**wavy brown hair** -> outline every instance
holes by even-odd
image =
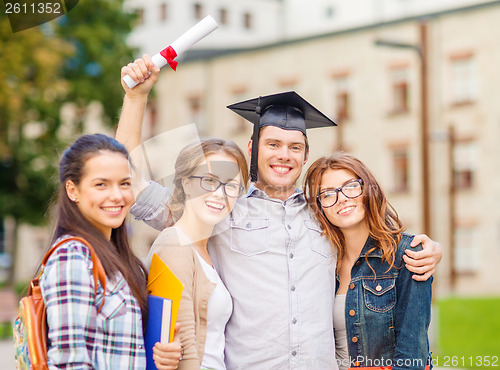
[[[167,226],[172,226],[182,215],[184,208],[186,197],[182,184],[182,179],[191,176],[197,168],[205,159],[209,155],[222,152],[234,158],[236,161],[242,175],[243,185],[245,189],[249,179],[249,173],[246,159],[241,149],[233,141],[216,138],[205,138],[199,143],[193,143],[183,148],[177,157],[175,165],[174,186],[171,202],[168,206],[172,215],[169,219]]]
[[[123,275],[141,308],[143,320],[143,328],[147,321],[147,273],[142,263],[131,249],[128,239],[125,222],[117,228],[112,230],[110,241],[88,221],[79,210],[76,204],[69,199],[65,187],[67,181],[71,180],[78,186],[84,173],[85,165],[89,159],[97,155],[108,152],[120,153],[129,161],[129,155],[125,147],[113,138],[100,134],[82,136],[66,149],[60,162],[59,171],[59,191],[54,209],[55,229],[52,239],[52,243],[64,235],[80,236],[88,241],[94,248],[106,272],[107,277],[111,278],[119,272]]]
[[[376,246],[367,253],[366,260],[368,255],[378,248],[382,250],[382,260],[388,262],[393,268],[396,248],[401,239],[404,226],[395,210],[387,200],[383,191],[373,175],[363,163],[352,155],[340,151],[328,156],[322,157],[315,161],[308,169],[304,182],[304,190],[309,204],[316,218],[322,227],[323,233],[337,249],[337,267],[339,267],[345,252],[345,240],[342,231],[327,219],[318,198],[323,174],[328,170],[347,170],[363,181],[363,203],[370,237],[375,241]]]

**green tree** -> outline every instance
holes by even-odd
[[[123,12],[123,0],[86,0],[79,2],[77,6],[64,16],[41,26],[13,34],[5,11],[0,10],[0,49],[2,53],[0,60],[0,222],[7,217],[12,217],[16,223],[43,224],[47,222],[47,208],[57,184],[57,165],[61,151],[71,138],[57,136],[62,124],[60,112],[65,103],[72,103],[78,107],[79,117],[83,116],[90,102],[96,101],[102,104],[105,123],[113,124],[117,119],[122,97],[122,92],[119,80],[121,66],[133,59],[133,51],[126,44],[126,38],[131,29],[134,16]],[[82,127],[82,117],[71,131],[80,134]],[[15,261],[16,247],[12,252]]]
[[[133,60],[133,51],[126,43],[126,38],[131,30],[136,16],[123,12],[123,0],[85,0],[79,2],[77,6],[58,22],[57,32],[60,38],[74,47],[74,54],[67,59],[61,72],[69,87],[67,99],[78,104],[79,108],[85,109],[90,101],[98,101],[102,103],[104,108],[104,118],[109,123],[113,124],[118,117],[117,113],[122,103],[123,91],[119,81],[121,67]]]
[[[6,15],[0,15],[0,49],[3,53],[0,63],[0,217],[11,216],[18,221],[36,224],[42,222],[49,195],[54,189],[52,179],[54,172],[53,164],[54,144],[58,142],[55,133],[60,122],[58,113],[60,105],[64,100],[65,91],[64,82],[59,75],[60,65],[70,54],[70,47],[54,37],[48,37],[38,28],[12,34]]]

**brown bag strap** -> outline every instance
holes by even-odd
[[[100,282],[103,289],[103,299],[101,304],[97,312],[99,313],[104,304],[104,300],[106,289],[106,274],[101,262],[98,257],[94,249],[90,243],[86,240],[80,237],[73,236],[61,240],[52,247],[45,255],[42,261],[41,266],[39,277],[41,275],[50,256],[55,250],[63,244],[70,241],[78,241],[85,245],[89,249],[93,266],[92,270],[94,282],[94,294],[97,295],[98,284],[96,283]]]

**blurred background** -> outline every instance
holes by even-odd
[[[311,146],[309,162],[338,148],[353,153],[372,169],[411,233],[425,233],[442,244],[443,258],[435,275],[431,342],[437,367],[473,368],[500,367],[500,175],[500,1],[474,0],[207,0],[83,0],[62,17],[24,31],[13,32],[2,3],[0,15],[0,334],[9,350],[12,324],[20,294],[33,275],[51,239],[49,205],[57,183],[57,161],[65,146],[84,132],[114,134],[123,95],[120,80],[120,67],[145,53],[156,54],[206,15],[212,15],[221,27],[182,56],[176,73],[165,67],[149,101],[143,130],[144,140],[194,122],[200,135],[228,137],[245,149],[251,134],[251,125],[225,108],[229,104],[261,95],[294,90],[338,123],[338,127],[312,130],[308,135]],[[134,220],[127,220],[134,247],[139,255],[144,256],[157,233]]]

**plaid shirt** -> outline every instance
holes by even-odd
[[[142,325],[141,309],[122,275],[118,274],[112,281],[108,277],[104,305],[99,313],[96,312],[102,301],[103,293],[102,287],[99,286],[97,296],[94,296],[94,283],[92,273],[92,264],[88,248],[77,241],[69,241],[61,246],[50,256],[40,281],[42,294],[46,305],[48,326],[48,355],[50,368],[91,369],[145,369],[146,363]]]

